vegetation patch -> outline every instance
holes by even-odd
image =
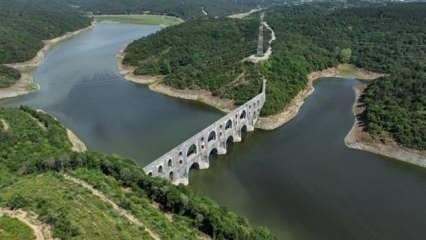
[[[32,229],[28,226],[22,222],[15,218],[4,215],[0,215],[0,239],[5,240],[34,240],[34,235]]]
[[[8,131],[0,131],[0,163],[15,171],[21,171],[24,173],[28,171],[26,162],[38,159],[45,159],[60,155],[71,150],[71,144],[68,139],[65,128],[51,116],[45,113],[34,110],[27,107],[22,107],[19,109],[0,109],[0,118],[6,121],[10,127]],[[41,123],[44,127],[39,126]]]
[[[19,208],[28,209],[38,214],[41,221],[47,223],[53,227],[54,236],[63,239],[80,239],[84,236],[85,239],[134,239],[139,238],[146,239],[150,239],[149,235],[140,227],[132,224],[124,217],[118,214],[107,204],[97,197],[93,195],[85,189],[73,183],[66,180],[61,176],[57,174],[45,174],[22,177],[15,183],[7,187],[3,188],[0,194],[1,199],[0,204],[13,209]]]
[[[201,233],[191,225],[191,220],[184,217],[178,221],[170,221],[167,217],[164,212],[153,206],[151,201],[144,192],[141,192],[134,188],[130,188],[132,191],[125,191],[119,181],[112,177],[107,176],[96,170],[84,169],[80,169],[71,173],[72,175],[85,181],[93,186],[100,191],[104,193],[121,207],[129,211],[146,225],[150,229],[157,234],[162,239],[201,239]]]
[[[5,66],[0,64],[0,88],[6,88],[11,86],[17,82],[19,80],[21,76],[20,72],[15,69],[8,67]]]

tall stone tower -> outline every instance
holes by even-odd
[[[264,55],[264,51],[263,47],[264,37],[263,35],[264,31],[264,26],[263,22],[264,18],[264,12],[262,12],[260,16],[260,22],[259,31],[258,40],[257,51],[256,56],[259,57],[263,57]]]

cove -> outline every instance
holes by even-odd
[[[59,45],[51,50],[34,74],[34,79],[40,86],[40,91],[21,97],[0,102],[0,106],[4,105],[10,107],[22,105],[27,105],[47,111],[78,135],[90,149],[106,153],[117,154],[137,160],[144,166],[189,136],[204,128],[206,124],[220,118],[223,114],[200,104],[193,104],[164,96],[153,92],[144,86],[131,83],[122,78],[117,69],[116,62],[116,54],[132,41],[160,30],[159,26],[147,26],[127,24],[98,23],[95,28]]]
[[[258,130],[246,136],[243,143],[233,145],[228,155],[216,157],[207,171],[191,171],[190,187],[213,198],[222,204],[247,217],[254,223],[264,225],[272,229],[279,239],[322,239],[326,240],[377,239],[417,239],[426,234],[426,173],[423,169],[365,152],[350,149],[345,146],[343,140],[353,123],[351,109],[354,99],[353,86],[360,83],[356,80],[325,79],[315,82],[316,91],[308,98],[297,117],[279,129],[269,132]],[[50,51],[45,60],[35,72],[34,79],[41,86],[41,90],[25,96],[0,102],[0,106],[14,107],[23,104],[48,111],[79,136],[91,150],[122,155],[137,160],[141,165],[145,165],[221,117],[223,113],[203,105],[174,99],[152,92],[145,87],[125,81],[117,71],[115,56],[121,49],[134,40],[160,30],[158,26],[100,23],[95,28],[59,45]]]

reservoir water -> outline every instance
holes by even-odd
[[[281,239],[366,240],[370,239],[405,240],[423,239],[426,234],[426,170],[369,153],[350,149],[344,145],[343,139],[353,124],[351,109],[354,99],[353,86],[360,83],[356,80],[346,79],[324,79],[316,82],[314,94],[308,99],[296,118],[284,126],[274,131],[256,131],[245,136],[243,143],[233,145],[228,155],[216,157],[208,170],[191,172],[190,187],[213,198],[225,206],[249,218],[251,222],[269,227]],[[149,91],[146,87],[131,83],[121,78],[116,66],[116,54],[130,42],[161,29],[155,26],[101,23],[92,30],[59,45],[50,51],[45,60],[34,74],[35,81],[41,86],[41,90],[22,97],[1,101],[0,106],[12,107],[24,104],[43,109],[54,115],[67,127],[73,130],[88,146],[91,150],[122,155],[136,160],[143,166],[222,116],[222,113],[200,104],[178,100]]]

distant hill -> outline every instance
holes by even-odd
[[[224,0],[154,0],[93,0],[89,1],[83,0],[56,0],[69,4],[84,11],[90,11],[96,14],[112,14],[135,13],[141,13],[146,12],[163,14],[167,14],[180,17],[186,19],[203,16],[207,13],[210,17],[219,16],[230,15],[230,14],[249,10],[258,7],[270,6],[272,4],[280,4],[285,1],[279,0],[240,0],[236,1]]]

